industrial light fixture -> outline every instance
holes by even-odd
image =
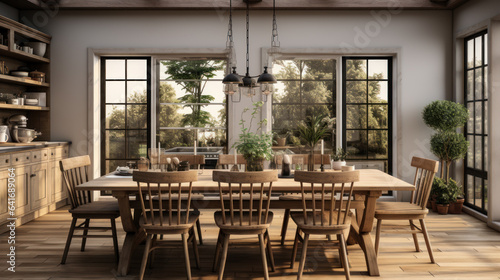
[[[249,71],[249,4],[250,0],[244,0],[246,3],[246,74],[242,77],[236,72],[235,61],[235,57],[233,37],[232,26],[232,0],[230,0],[230,11],[228,31],[226,46],[233,71],[224,77],[223,81],[225,94],[232,97],[231,98],[233,102],[237,102],[241,101],[241,94],[242,92],[249,97],[253,97],[259,91],[263,94],[265,103],[267,100],[267,96],[272,94],[274,90],[274,85],[277,81],[275,77],[270,73],[268,73],[267,66],[264,67],[264,72],[258,76],[250,76]],[[275,0],[273,0],[273,24],[272,31],[271,52],[276,52],[279,47],[275,8]],[[233,95],[238,92],[239,94],[239,99],[234,101]]]

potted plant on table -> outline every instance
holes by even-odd
[[[455,161],[464,158],[469,147],[469,143],[462,134],[457,133],[457,129],[464,126],[469,116],[469,112],[463,105],[450,101],[441,100],[435,101],[425,107],[423,113],[424,122],[430,127],[437,131],[431,138],[431,152],[438,157],[441,163],[441,169],[440,176],[445,185],[449,185],[448,188],[462,187],[455,181],[451,182],[450,173],[451,164]],[[451,203],[455,203],[458,195],[453,198]],[[434,189],[439,184],[433,184]],[[434,194],[431,198],[432,200],[435,196]]]
[[[342,148],[338,148],[332,155],[332,169],[337,170],[341,170],[343,165],[344,167],[346,164],[346,160],[348,153]]]
[[[277,146],[284,147],[282,146],[286,146],[287,137],[289,136],[290,132],[288,129],[284,128],[283,128],[277,133],[276,134],[276,138]]]
[[[328,133],[329,129],[329,123],[325,115],[319,114],[321,115],[316,115],[308,116],[304,123],[300,124],[297,128],[300,136],[306,143],[310,148],[310,153],[308,161],[308,171],[314,171],[314,149],[317,143]]]
[[[263,101],[254,103],[248,127],[244,126],[246,122],[243,118],[243,114],[249,111],[249,108],[245,108],[242,113],[242,117],[240,121],[241,131],[239,135],[239,140],[234,143],[233,148],[236,148],[239,153],[241,153],[247,162],[246,167],[246,171],[264,171],[264,160],[271,160],[273,156],[272,146],[273,138],[272,133],[265,133],[262,131],[262,127],[267,124],[267,119],[262,120],[257,124],[258,126],[255,132],[252,132],[252,124],[254,120],[258,115],[263,104]]]

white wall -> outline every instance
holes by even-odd
[[[455,34],[458,34],[469,28],[473,27],[473,26],[496,16],[500,13],[500,1],[496,0],[470,0],[453,11],[453,22],[454,26]]]
[[[8,5],[0,2],[0,15],[7,17],[14,20],[18,21],[19,15],[19,10]]]
[[[397,175],[410,181],[414,171],[408,167],[412,155],[432,157],[428,149],[431,130],[425,127],[421,119],[421,111],[425,105],[436,99],[444,99],[451,95],[452,85],[452,19],[450,11],[405,11],[384,19],[382,28],[369,11],[278,11],[278,27],[282,48],[339,48],[347,45],[369,48],[400,48],[399,71],[395,76],[400,84],[399,96],[401,107],[394,115],[399,123],[398,140],[399,152],[397,165],[401,165]],[[53,36],[51,51],[52,60],[51,69],[52,90],[51,107],[52,116],[51,120],[52,140],[73,140],[72,155],[89,153],[86,149],[87,111],[87,48],[224,48],[226,39],[227,17],[215,11],[111,11],[107,12],[85,11],[62,11],[41,29]],[[268,10],[251,12],[251,66],[250,73],[255,75],[261,72],[261,48],[269,47],[271,35],[271,14]],[[244,74],[244,12],[238,11],[233,20],[239,74]],[[357,30],[366,30],[370,36],[363,42]],[[238,135],[237,126],[230,126],[230,135]],[[244,100],[238,106],[250,105]]]

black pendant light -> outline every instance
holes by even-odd
[[[234,72],[228,74],[223,80],[223,84],[225,84],[224,91],[227,95],[233,96],[239,89],[240,97],[243,90],[245,94],[250,97],[255,96],[259,88],[264,96],[264,101],[267,101],[267,95],[271,95],[274,89],[273,84],[277,82],[276,78],[272,74],[268,73],[267,66],[264,67],[264,72],[259,76],[250,76],[249,71],[249,0],[246,0],[246,73],[244,77],[241,77],[236,71],[236,67],[232,67]],[[230,52],[230,58],[234,58],[232,55],[234,51],[234,46],[232,34],[232,0],[230,0],[230,14],[228,34],[227,48]],[[279,47],[279,43],[277,40],[277,30],[275,8],[275,0],[273,0],[273,23],[272,44],[272,48]],[[240,102],[238,101],[233,101],[234,102]]]

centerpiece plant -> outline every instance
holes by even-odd
[[[469,143],[462,134],[457,132],[457,129],[463,127],[469,118],[469,111],[462,105],[451,101],[439,100],[431,103],[425,107],[422,114],[425,124],[437,131],[431,138],[431,152],[438,157],[441,163],[440,180],[436,177],[433,187],[433,194],[432,198],[436,200],[436,203],[446,205],[456,202],[458,196],[462,195],[461,186],[454,180],[450,178],[450,170],[451,164],[457,160],[464,158],[469,147]],[[434,190],[437,189],[447,188],[449,192],[446,192],[442,190]],[[463,196],[459,203],[463,204]],[[461,204],[460,209],[455,211],[460,213],[461,209]],[[453,191],[453,195],[448,193]],[[458,207],[454,205],[454,210]]]
[[[310,148],[310,153],[308,161],[308,171],[314,171],[314,162],[315,164],[314,155],[314,148],[317,144],[329,131],[329,122],[326,116],[322,114],[308,116],[304,122],[298,125],[297,129],[301,138],[303,139]]]
[[[246,171],[263,171],[264,167],[264,160],[271,160],[273,156],[272,146],[273,140],[273,132],[265,133],[261,130],[267,123],[267,118],[257,123],[257,128],[255,132],[252,131],[252,125],[255,119],[258,115],[264,102],[254,102],[248,127],[246,126],[246,122],[242,116],[251,109],[245,108],[242,113],[241,119],[239,123],[241,128],[241,132],[238,139],[233,146],[240,153],[241,153],[247,162],[246,167]]]

